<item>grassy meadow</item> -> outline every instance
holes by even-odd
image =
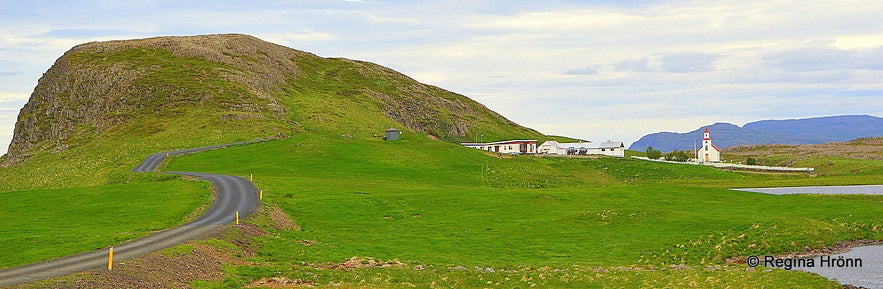
[[[229,267],[230,278],[222,283],[200,283],[204,288],[241,286],[258,278],[279,277],[307,280],[322,285],[399,287],[436,285],[442,287],[528,287],[532,284],[550,287],[607,287],[614,282],[619,287],[649,286],[700,287],[755,287],[759,284],[776,284],[787,287],[832,288],[837,286],[821,277],[799,272],[749,270],[731,262],[752,255],[765,255],[801,251],[805,246],[819,248],[849,239],[883,239],[883,196],[777,196],[731,191],[725,188],[793,184],[874,182],[875,178],[737,173],[696,166],[664,164],[617,158],[500,157],[427,138],[424,134],[410,133],[397,142],[384,142],[378,138],[331,135],[301,136],[174,158],[165,169],[215,172],[246,176],[253,174],[257,186],[264,191],[264,204],[277,205],[292,218],[301,230],[282,231],[263,226],[273,234],[257,238],[258,249],[253,260],[262,266]],[[364,268],[346,272],[318,269],[319,265],[340,263],[355,256],[362,259],[399,260],[408,265],[395,269]],[[684,265],[686,269],[646,270]]]
[[[16,266],[55,258],[114,245],[180,224],[193,217],[195,209],[208,205],[211,199],[208,183],[191,181],[160,181],[154,182],[56,189],[29,190],[0,192],[0,196],[4,201],[0,203],[0,233],[0,268]]]

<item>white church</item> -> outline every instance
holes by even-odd
[[[720,162],[720,149],[715,146],[711,141],[710,134],[708,128],[705,129],[702,142],[702,146],[697,150],[696,155],[696,159],[701,163],[705,163]]]

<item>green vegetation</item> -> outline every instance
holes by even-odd
[[[480,134],[485,142],[515,138],[568,139],[560,137],[546,137],[537,132],[510,122],[481,105],[462,96],[436,87],[418,84],[413,80],[392,70],[367,63],[344,59],[327,59],[315,57],[304,57],[296,61],[302,74],[289,82],[276,97],[287,107],[297,108],[290,113],[291,120],[310,132],[332,132],[351,135],[369,135],[382,132],[391,126],[403,129],[402,125],[424,128],[427,133],[451,142],[472,141]],[[455,136],[452,132],[458,123],[469,126],[462,136]]]
[[[746,164],[749,165],[757,165],[757,161],[756,159],[752,157],[748,157],[746,160]]]
[[[680,150],[676,150],[665,154],[665,160],[670,161],[684,162],[689,160],[691,158],[691,154],[689,152]]]
[[[160,182],[44,190],[12,191],[0,193],[3,200],[0,204],[0,241],[0,268],[32,263],[114,245],[183,223],[190,217],[195,208],[206,205],[211,201],[207,183],[200,182],[164,181]]]
[[[722,188],[746,186],[840,180],[840,176],[773,175],[730,172],[699,166],[667,164],[615,158],[545,158],[525,156],[503,158],[443,142],[429,140],[425,134],[406,134],[400,142],[385,142],[373,137],[346,138],[336,134],[314,134],[174,158],[167,169],[217,172],[244,176],[254,174],[256,183],[264,192],[264,203],[279,205],[302,230],[283,231],[261,226],[273,234],[258,238],[258,252],[252,260],[264,265],[232,268],[226,286],[241,286],[258,278],[280,276],[324,284],[332,282],[397,287],[435,285],[473,287],[488,281],[506,286],[529,286],[521,277],[549,287],[592,287],[618,280],[625,286],[650,283],[654,287],[695,282],[714,287],[724,283],[745,287],[767,281],[784,286],[832,286],[829,281],[807,274],[792,272],[746,272],[744,266],[730,264],[727,259],[739,260],[753,254],[762,255],[801,251],[805,246],[819,248],[850,239],[883,239],[881,197],[776,196],[732,191]],[[345,272],[315,268],[344,261],[354,257],[404,261],[406,268],[384,270],[368,268]],[[656,271],[618,270],[614,268],[667,268],[681,263],[692,269]],[[556,273],[524,272],[528,268],[548,267]],[[730,269],[706,272],[706,266],[723,266]],[[495,269],[495,273],[475,271],[474,267]],[[432,270],[413,270],[418,265]],[[594,270],[610,270],[602,275]]]
[[[347,270],[321,269],[294,264],[289,266],[267,267],[239,267],[228,270],[238,278],[229,278],[221,282],[194,282],[193,287],[202,289],[217,288],[238,288],[250,284],[252,280],[273,276],[290,280],[298,280],[292,276],[316,276],[300,279],[302,284],[323,288],[531,288],[829,288],[842,288],[834,282],[805,272],[790,272],[782,270],[767,272],[760,270],[746,272],[742,266],[710,267],[687,267],[683,269],[626,267],[610,268],[571,266],[563,268],[539,267],[508,268],[439,266],[406,264],[400,267],[351,269]]]
[[[659,159],[662,155],[661,151],[655,149],[651,146],[649,146],[646,151],[646,156],[651,159]]]
[[[134,175],[128,172],[150,154],[156,152],[252,140],[256,138],[272,136],[290,130],[288,122],[277,118],[266,112],[258,111],[245,115],[233,108],[241,106],[265,106],[269,100],[247,96],[242,86],[223,78],[219,71],[231,68],[205,60],[173,56],[170,52],[154,49],[129,49],[113,53],[74,53],[65,59],[73,65],[79,65],[101,70],[112,66],[121,69],[140,71],[142,75],[134,81],[130,89],[139,93],[130,96],[117,110],[109,111],[105,120],[120,119],[120,123],[104,131],[94,132],[99,123],[80,124],[86,131],[74,134],[63,142],[70,148],[60,151],[51,150],[48,143],[40,144],[28,161],[0,170],[0,191],[90,186],[119,183],[146,177]],[[71,100],[60,105],[73,107],[83,100]]]

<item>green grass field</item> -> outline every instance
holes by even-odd
[[[0,221],[0,257],[0,268],[26,264],[115,245],[131,239],[144,236],[154,231],[166,229],[184,222],[196,208],[206,205],[210,202],[209,183],[192,181],[164,181],[160,182],[58,189],[10,191],[0,193]]]
[[[883,208],[879,205],[883,197],[776,196],[732,191],[723,188],[825,182],[875,182],[874,178],[736,173],[695,166],[663,164],[616,158],[548,158],[528,157],[500,158],[453,144],[429,140],[423,134],[407,134],[400,142],[384,142],[376,138],[349,138],[332,135],[302,136],[174,158],[166,169],[216,172],[247,176],[252,173],[259,188],[264,189],[264,204],[278,204],[302,229],[298,231],[278,231],[261,239],[255,260],[264,266],[231,268],[232,277],[224,284],[202,284],[206,287],[240,286],[254,279],[279,275],[324,283],[341,282],[354,286],[405,287],[409,284],[472,287],[500,282],[503,287],[528,284],[501,273],[476,272],[474,267],[516,270],[524,274],[523,268],[557,268],[543,286],[582,288],[618,281],[624,285],[683,286],[693,282],[714,287],[730,284],[747,288],[765,282],[784,286],[829,287],[833,284],[819,277],[798,272],[748,272],[726,259],[800,251],[805,246],[820,248],[839,241],[857,239],[883,239]],[[301,264],[338,263],[352,257],[400,260],[409,265],[432,266],[432,271],[362,269],[347,273],[315,269]],[[673,264],[684,264],[694,269],[645,272],[623,270],[597,276],[596,268],[637,267],[667,268]],[[706,266],[725,266],[718,273],[704,271]],[[458,272],[457,265],[469,270]],[[442,277],[452,281],[442,284]]]

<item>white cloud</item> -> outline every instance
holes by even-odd
[[[269,33],[261,34],[260,36],[263,40],[275,43],[289,43],[310,42],[329,41],[336,40],[338,37],[332,34],[315,31],[304,31],[300,32],[280,33]]]
[[[567,70],[563,72],[564,74],[573,75],[595,75],[600,73],[600,69],[594,66],[589,66],[585,67],[572,69]]]
[[[849,35],[837,37],[836,36],[834,41],[831,45],[837,48],[846,50],[851,49],[874,48],[883,46],[883,34],[872,34],[868,35]]]
[[[8,146],[12,139],[17,110],[15,111],[0,110],[0,155],[7,153]]]
[[[30,96],[25,94],[11,93],[6,93],[0,92],[0,103],[7,102],[22,101],[26,101],[29,97]]]
[[[766,65],[771,67],[800,72],[807,71],[819,71],[844,69],[871,70],[883,70],[883,46],[859,49],[840,49],[828,46],[815,47],[810,46],[767,54],[764,59]]]

